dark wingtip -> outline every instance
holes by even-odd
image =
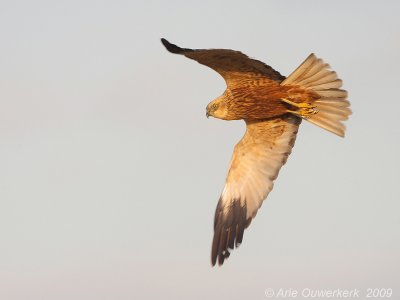
[[[179,54],[183,53],[185,50],[175,45],[170,43],[170,42],[163,38],[161,38],[161,41],[164,46],[165,46],[168,51],[172,53]]]
[[[220,198],[216,209],[214,223],[214,234],[211,252],[211,265],[214,266],[218,263],[219,266],[223,265],[224,261],[230,256],[230,252],[235,248],[239,247],[242,242],[245,228],[249,226],[252,218],[247,219],[247,209],[246,205],[242,206],[240,199],[235,199],[231,202],[228,214],[224,214],[222,201]]]

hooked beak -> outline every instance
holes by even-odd
[[[206,112],[206,116],[208,119],[210,115],[209,114],[208,109]]]

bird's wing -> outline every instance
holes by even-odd
[[[271,67],[258,60],[252,59],[241,52],[227,49],[192,49],[182,48],[170,43],[166,39],[161,39],[163,44],[169,52],[183,55],[211,68],[220,74],[225,80],[228,87],[232,86],[235,82],[245,80],[254,79],[254,77],[264,77],[280,82],[286,78]]]
[[[225,185],[216,209],[214,223],[214,234],[212,248],[212,266],[217,262],[221,265],[230,254],[229,249],[236,247],[242,242],[244,230],[255,216],[262,203],[273,187],[273,181],[277,178],[279,170],[286,161],[292,149],[301,119],[287,114],[282,117],[254,122],[247,122],[247,131],[241,140],[235,147]]]

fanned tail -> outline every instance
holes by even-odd
[[[323,60],[318,58],[314,54],[310,54],[304,62],[281,83],[281,85],[287,85],[300,86],[308,90],[312,90],[321,97],[312,103],[317,113],[305,119],[318,126],[334,133],[340,136],[344,137],[345,131],[345,126],[342,122],[348,119],[351,114],[350,103],[347,99],[347,92],[340,88],[342,85],[342,80],[338,79],[336,72],[332,71],[329,65],[323,62]]]

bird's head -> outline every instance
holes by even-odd
[[[225,119],[228,114],[227,106],[223,99],[220,97],[219,97],[208,104],[206,108],[206,114],[207,118],[210,116],[215,117],[213,118]]]

